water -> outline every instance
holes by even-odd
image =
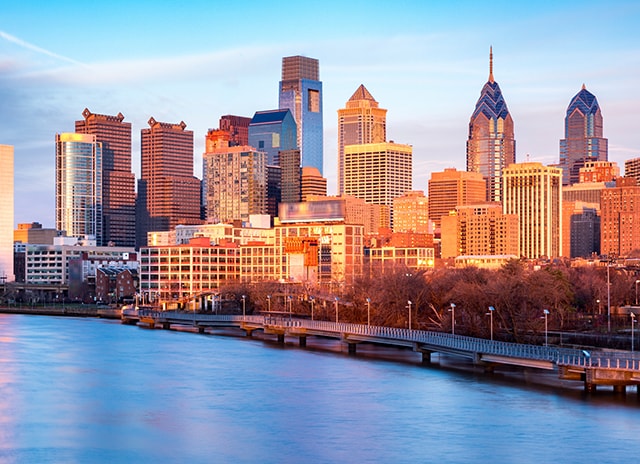
[[[490,462],[495,463],[564,462],[635,462],[640,442],[640,407],[635,392],[622,399],[606,391],[590,398],[579,391],[557,391],[545,386],[534,386],[521,380],[434,367],[420,367],[416,353],[380,349],[378,355],[396,354],[400,363],[370,358],[362,353],[355,357],[318,348],[310,337],[308,349],[282,347],[268,341],[160,330],[148,330],[104,320],[11,315],[0,315],[0,462],[49,462],[82,463],[97,462],[344,463]]]

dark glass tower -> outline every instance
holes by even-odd
[[[515,162],[515,145],[513,121],[509,112],[498,83],[493,78],[493,60],[492,49],[490,49],[490,65],[489,78],[482,90],[469,124],[469,137],[467,143],[467,171],[477,172],[481,173],[486,182],[487,193],[486,200],[500,202],[502,198],[502,170],[506,167]]]
[[[573,97],[567,109],[565,120],[565,138],[560,140],[560,150],[559,163],[563,170],[563,185],[570,185],[579,182],[579,171],[588,161],[608,161],[608,140],[602,137],[603,133],[603,120],[597,99],[583,86],[579,93]]]

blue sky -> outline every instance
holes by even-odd
[[[465,149],[469,118],[488,75],[489,46],[494,48],[494,72],[515,123],[517,161],[557,162],[566,106],[583,84],[598,98],[604,116],[604,136],[609,139],[609,159],[623,167],[625,160],[640,155],[640,91],[640,2],[600,2],[590,1],[486,2],[466,1],[454,2],[401,0],[385,2],[331,0],[322,2],[145,2],[4,2],[0,9],[0,143],[15,145],[16,223],[38,221],[46,227],[54,227],[55,133],[72,131],[85,106],[95,113],[122,114],[133,126],[133,171],[140,174],[139,135],[151,116],[160,121],[185,122],[195,137],[195,175],[201,178],[201,162],[207,128],[216,127],[221,114],[252,116],[255,111],[277,108],[281,57],[300,54],[319,59],[324,93],[324,174],[329,180],[329,194],[336,194],[337,112],[360,84],[364,84],[383,108],[387,108],[387,139],[414,146],[414,188],[426,191],[430,173],[449,167],[465,170]]]

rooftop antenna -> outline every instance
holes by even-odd
[[[490,55],[489,78],[489,82],[493,83],[494,82],[493,71],[493,59],[492,46],[490,46]]]

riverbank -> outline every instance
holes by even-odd
[[[54,316],[85,317],[91,317],[115,319],[120,319],[121,315],[121,310],[116,308],[104,307],[100,307],[92,305],[59,305],[55,306],[0,306],[0,314],[20,314],[31,315]]]

